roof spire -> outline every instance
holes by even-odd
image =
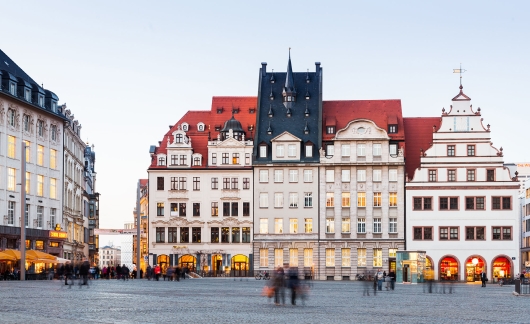
[[[460,87],[458,88],[463,89],[462,84],[462,73],[466,72],[466,70],[461,68],[461,62],[460,64],[460,68],[458,69],[453,69],[453,73],[458,73],[460,74],[459,79],[460,77]]]
[[[294,90],[294,84],[292,67],[290,53],[291,48],[289,46],[289,57],[288,62],[286,79],[284,88],[285,87],[287,91],[292,90],[290,91]]]

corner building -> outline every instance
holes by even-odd
[[[516,176],[512,177],[508,169],[503,166],[503,150],[492,145],[490,125],[484,125],[481,109],[471,107],[471,99],[464,94],[461,85],[459,94],[452,99],[452,104],[448,112],[443,108],[441,118],[405,118],[407,146],[406,221],[406,231],[407,251],[424,251],[425,259],[413,264],[409,262],[398,263],[397,282],[421,281],[423,275],[431,273],[435,280],[480,282],[480,272],[485,271],[491,283],[502,279],[512,279],[520,270],[519,256],[520,224],[518,201],[519,184]]]
[[[318,150],[321,146],[322,104],[322,69],[319,62],[315,63],[315,72],[293,72],[290,55],[286,72],[267,72],[267,63],[263,63],[259,73],[258,102],[256,136],[254,140],[254,232],[253,242],[254,270],[270,271],[277,267],[287,265],[298,268],[300,275],[316,276],[318,257],[318,202],[319,184],[318,173],[319,157]]]
[[[353,100],[349,101],[323,101],[323,148],[320,152],[320,186],[319,190],[320,230],[320,242],[318,263],[321,280],[354,280],[358,274],[366,275],[372,274],[381,269],[387,272],[396,270],[396,251],[404,249],[404,186],[405,164],[403,153],[405,141],[405,135],[400,100]]]
[[[246,276],[250,273],[253,256],[251,246],[253,211],[252,160],[253,136],[256,122],[256,97],[213,97],[211,111],[188,111],[163,137],[158,146],[152,146],[150,150],[152,162],[148,170],[148,186],[149,265],[160,264],[163,272],[170,266],[185,267],[201,275],[212,276],[226,275],[237,276]]]

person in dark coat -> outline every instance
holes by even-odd
[[[486,278],[487,280],[486,273],[483,271],[482,271],[480,276],[482,285],[480,286],[482,287],[486,287]]]
[[[122,273],[122,269],[120,265],[118,264],[116,267],[116,274],[118,281],[121,277]]]
[[[72,268],[70,263],[68,261],[64,266],[64,271],[65,285],[68,285],[68,280],[70,277],[72,273]]]
[[[130,271],[128,267],[124,264],[123,265],[121,268],[121,272],[122,278],[124,281],[129,279]]]
[[[80,276],[82,277],[82,284],[80,285],[88,285],[88,276],[90,267],[90,263],[85,259],[81,265],[79,269]]]
[[[150,265],[148,265],[146,271],[146,275],[148,280],[151,280],[152,273],[152,269]]]
[[[297,269],[293,268],[289,268],[288,273],[288,287],[291,291],[291,303],[292,305],[296,305],[296,292],[298,288],[299,284],[299,280],[298,276]]]

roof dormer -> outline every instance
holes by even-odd
[[[185,122],[184,121],[181,125],[182,131],[187,132],[189,131],[189,124]]]
[[[205,124],[201,122],[200,121],[197,125],[197,131],[202,132],[206,131],[205,130]]]

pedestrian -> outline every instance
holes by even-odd
[[[129,276],[130,274],[129,269],[124,263],[121,268],[121,274],[122,278],[125,282],[126,279],[128,282]]]
[[[79,285],[88,285],[88,278],[90,267],[90,263],[85,259],[82,263],[79,269],[79,273],[82,279],[82,283]]]
[[[392,269],[389,273],[390,280],[390,284],[391,290],[394,290],[395,286],[396,275],[394,271]]]
[[[274,274],[273,279],[274,294],[275,300],[275,305],[278,306],[280,305],[280,299],[284,305],[285,303],[284,289],[285,281],[285,275],[284,271],[282,267],[278,267]]]
[[[122,269],[120,265],[118,264],[116,267],[115,272],[116,270],[116,276],[118,280],[121,278],[122,274]]]
[[[486,274],[484,271],[484,269],[481,273],[480,277],[481,279],[482,284],[481,287],[486,287],[486,283],[487,279]]]
[[[161,272],[160,266],[157,264],[156,264],[154,269],[154,273],[156,281],[159,281],[159,279]]]
[[[95,269],[95,279],[99,279],[100,275],[100,270],[99,266],[96,266]]]
[[[377,288],[380,292],[382,289],[382,283],[384,278],[383,271],[382,272],[380,268],[377,273]]]
[[[64,267],[64,271],[65,285],[68,285],[68,280],[70,277],[72,273],[72,268],[69,262],[67,262]]]
[[[181,268],[177,266],[175,270],[175,275],[177,283],[178,282],[180,281],[181,272]]]
[[[108,279],[107,274],[107,272],[108,270],[106,266],[102,269],[102,276],[103,278]]]
[[[151,280],[152,270],[151,266],[149,264],[146,269],[146,275],[148,280]]]
[[[299,286],[299,280],[298,276],[297,269],[296,269],[292,267],[288,269],[288,288],[290,289],[291,293],[291,303],[292,305],[296,305],[296,292]]]

